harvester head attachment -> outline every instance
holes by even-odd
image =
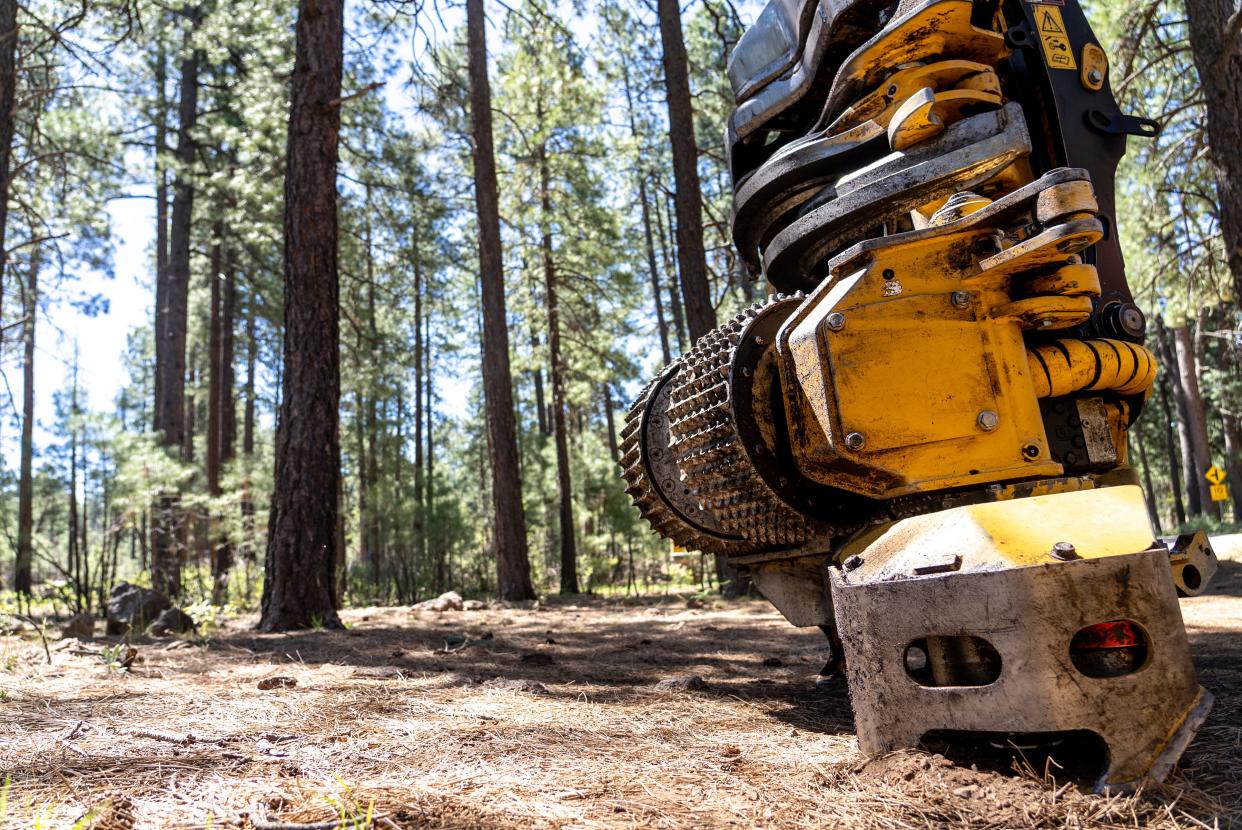
[[[1205,536],[1157,545],[1128,456],[1127,429],[1140,412],[1155,378],[1155,358],[1142,344],[1146,323],[1126,283],[1114,213],[1114,174],[1128,135],[1154,136],[1156,123],[1120,113],[1111,92],[1106,58],[1077,0],[773,0],[740,40],[727,68],[737,104],[727,124],[726,149],[734,191],[732,234],[743,264],[777,293],[704,336],[648,386],[626,419],[622,462],[629,492],[654,529],[677,544],[730,558],[795,626],[821,626],[844,657],[864,751],[969,740],[1025,752],[1094,744],[1098,787],[1126,788],[1168,773],[1212,701],[1195,680],[1176,597],[1202,592],[1216,565]]]

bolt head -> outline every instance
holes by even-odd
[[[1144,335],[1146,323],[1144,314],[1138,307],[1131,303],[1126,303],[1120,311],[1119,318],[1122,327],[1127,334],[1138,337]]]
[[[1081,558],[1077,552],[1075,546],[1069,542],[1062,541],[1054,544],[1050,552],[1052,557],[1061,561],[1073,561]]]
[[[860,432],[854,431],[847,434],[844,441],[845,445],[848,449],[856,451],[861,449],[865,446],[866,440],[864,435]]]
[[[977,423],[980,428],[985,431],[993,431],[998,427],[999,421],[999,416],[997,412],[993,410],[983,410],[978,414]]]
[[[845,326],[845,315],[839,312],[831,312],[826,319],[826,324],[831,331],[841,331]]]
[[[864,564],[864,560],[859,555],[852,555],[843,560],[843,568],[847,571],[852,571]]]
[[[1101,84],[1103,80],[1103,73],[1098,69],[1091,69],[1088,73],[1088,80],[1093,84]]]
[[[1028,461],[1033,461],[1038,459],[1041,454],[1041,449],[1036,443],[1028,443],[1023,446],[1021,451],[1024,458]]]
[[[753,338],[753,343],[757,346],[761,346],[765,345],[767,341],[763,336],[759,335],[755,335]]]
[[[961,309],[969,308],[971,301],[969,292],[963,290],[953,291],[950,297],[951,302],[954,307]]]

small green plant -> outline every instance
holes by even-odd
[[[4,671],[9,672],[14,671],[18,664],[19,660],[18,655],[14,654],[9,654],[4,658],[3,665]]]
[[[9,702],[10,698],[9,693],[7,689],[0,689],[0,703],[5,703]],[[7,785],[7,778],[6,783]]]
[[[129,642],[123,640],[113,646],[104,648],[99,655],[101,661],[109,672],[119,668],[126,668],[127,664],[125,660],[130,648]]]

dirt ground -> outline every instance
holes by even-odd
[[[763,601],[696,606],[684,597],[626,603],[592,600],[531,608],[428,613],[393,607],[345,611],[348,631],[258,636],[242,618],[200,641],[142,640],[131,672],[107,663],[108,639],[52,641],[50,666],[37,636],[29,630],[0,637],[0,778],[11,779],[0,825],[13,828],[368,827],[384,828],[545,827],[1217,827],[1242,826],[1242,545],[1232,544],[1211,595],[1182,602],[1203,684],[1217,694],[1216,709],[1168,783],[1135,796],[1097,797],[1053,776],[974,770],[919,751],[868,760],[855,749],[846,690],[814,688],[813,679],[827,653],[819,631],[793,629]],[[272,678],[291,678],[294,684],[260,689]]]

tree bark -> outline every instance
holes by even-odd
[[[160,372],[156,421],[160,424],[164,446],[175,449],[184,459],[187,444],[185,384],[192,217],[194,189],[190,171],[195,160],[195,144],[192,134],[197,122],[199,55],[190,43],[200,23],[199,12],[188,8],[185,13],[190,23],[186,36],[187,53],[181,62],[179,82],[177,168],[174,180],[163,310],[163,330],[156,332],[157,367]],[[153,587],[172,597],[181,593],[184,521],[174,493],[160,497],[160,506],[154,516],[151,570]]]
[[[651,212],[655,217],[663,264],[666,272],[669,276],[668,293],[669,305],[672,315],[679,354],[686,351],[685,323],[681,303],[679,286],[680,282],[670,247],[671,243],[665,231],[664,216],[668,216],[670,227],[672,223],[671,213],[666,210],[661,210],[657,204]],[[658,187],[657,192],[652,194],[653,199],[658,198]]]
[[[222,495],[221,476],[223,467],[233,456],[232,358],[233,286],[230,256],[227,252],[223,224],[216,222],[211,257],[208,380],[208,410],[206,471],[208,492],[214,499]],[[227,600],[229,572],[233,563],[233,549],[227,534],[222,531],[211,531],[212,604],[221,605]],[[220,516],[209,516],[209,526],[219,524]]]
[[[542,143],[537,147],[540,179],[541,247],[544,281],[549,359],[552,388],[553,422],[557,466],[559,530],[560,538],[560,594],[578,594],[576,531],[573,506],[572,473],[569,458],[564,357],[561,350],[558,288],[551,225],[551,186],[546,144]],[[542,107],[539,101],[537,111]]]
[[[15,128],[18,26],[17,22],[18,0],[0,0],[0,288],[2,289],[7,263],[7,250],[6,239],[9,186],[12,150]],[[2,302],[4,291],[0,290],[0,302]],[[4,333],[0,330],[0,344]]]
[[[1235,297],[1242,297],[1242,99],[1238,91],[1242,86],[1242,52],[1239,48],[1238,9],[1234,0],[1186,0],[1189,28],[1189,40],[1206,102],[1209,155],[1215,178],[1222,236],[1232,279]]]
[[[659,273],[656,261],[647,189],[646,177],[642,169],[642,150],[636,146],[637,155],[635,171],[639,186],[639,196],[650,282],[652,287],[654,308],[664,364],[668,365],[672,361],[667,323],[665,319]],[[640,140],[631,88],[628,62],[622,57],[623,82],[631,135],[636,143]]]
[[[1204,475],[1213,464],[1207,430],[1206,407],[1200,391],[1195,353],[1188,324],[1183,323],[1172,330],[1174,339],[1179,379],[1186,401],[1187,426],[1194,463],[1194,479],[1190,486],[1197,488],[1201,511],[1211,518],[1220,519],[1220,505],[1210,499],[1210,484]]]
[[[1158,384],[1163,422],[1163,436],[1165,445],[1166,457],[1170,475],[1170,487],[1173,500],[1175,522],[1179,527],[1186,523],[1186,512],[1182,493],[1180,464],[1173,434],[1173,412],[1170,404],[1168,388],[1169,384],[1167,369]]]
[[[33,472],[34,387],[36,344],[35,340],[38,299],[39,252],[37,247],[32,250],[26,284],[23,292],[25,321],[23,325],[24,345],[22,423],[20,450],[18,528],[14,589],[19,595],[30,596],[32,592],[33,538]]]
[[[1227,479],[1233,511],[1233,520],[1236,524],[1242,520],[1242,424],[1237,414],[1232,412],[1222,412],[1222,422],[1224,436]]]
[[[340,510],[339,361],[339,310],[337,193],[336,189],[343,52],[343,0],[299,0],[287,150],[284,222],[284,349],[282,395],[276,439],[276,459],[259,629],[275,631],[318,626],[342,628],[337,612],[338,515]]]
[[[155,353],[153,427],[157,433],[163,430],[164,409],[161,405],[163,394],[164,363],[166,359],[164,343],[168,296],[168,183],[165,158],[167,151],[166,55],[163,38],[159,37],[157,41],[156,60],[154,69],[157,113],[154,125],[156,225],[155,315],[154,320]]]
[[[612,392],[609,382],[605,381],[603,385],[603,397],[610,456],[614,463],[619,463],[620,459],[615,422],[615,410]]]
[[[1165,378],[1171,391],[1176,412],[1176,420],[1181,462],[1181,474],[1186,500],[1186,511],[1188,516],[1202,515],[1200,492],[1195,482],[1196,477],[1193,441],[1190,432],[1190,420],[1187,409],[1185,391],[1181,381],[1173,334],[1157,314],[1156,319],[1156,334]]]
[[[496,550],[498,589],[501,599],[518,600],[533,598],[518,460],[507,329],[491,107],[483,0],[466,0],[466,18],[475,193],[479,240],[479,264],[482,300],[482,364],[492,470],[492,496],[495,515],[493,542]]]
[[[708,287],[702,225],[702,198],[697,167],[698,156],[688,75],[688,62],[682,30],[679,0],[657,0],[661,37],[675,187],[676,235],[680,278],[690,339],[694,342],[715,327],[716,321]]]

